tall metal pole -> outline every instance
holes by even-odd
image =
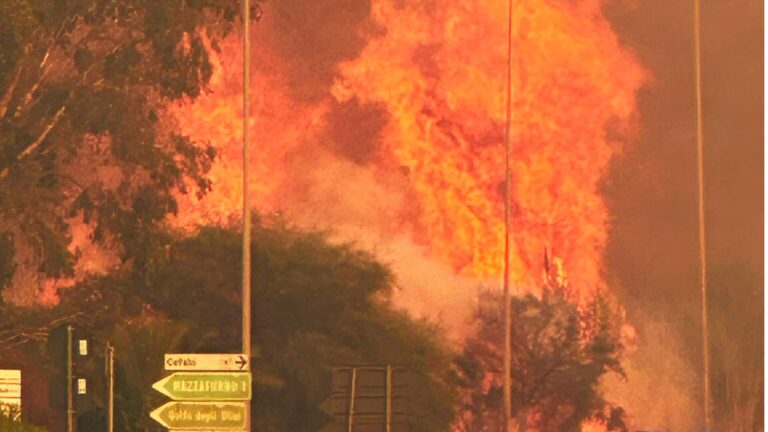
[[[503,396],[504,432],[510,432],[512,427],[511,366],[511,323],[510,272],[511,222],[510,200],[511,196],[510,159],[512,132],[512,50],[513,26],[513,0],[509,0],[508,9],[508,51],[507,60],[508,66],[507,77],[506,112],[505,168],[505,191],[504,195],[505,221],[504,262],[503,268],[504,276],[503,298],[504,304],[504,332],[503,381],[504,387]]]
[[[251,232],[251,222],[250,203],[248,190],[250,159],[249,145],[250,89],[250,0],[243,0],[244,13],[243,42],[244,71],[243,86],[243,164],[242,168],[243,172],[242,194],[243,228],[242,255],[243,257],[242,292],[242,352],[250,358],[251,350],[251,312],[250,308],[251,290],[251,265],[250,254]]]
[[[242,352],[248,358],[248,362],[250,366],[251,350],[251,231],[251,212],[249,194],[250,147],[249,143],[250,93],[250,0],[243,0],[243,117],[242,121],[243,133],[243,162],[242,205],[243,217],[242,264],[243,271],[242,276]],[[247,431],[251,432],[251,418],[250,414],[252,403],[250,403],[246,413],[246,421]]]
[[[357,374],[357,368],[352,368],[351,373],[350,396],[349,408],[348,421],[348,432],[353,432],[354,424],[355,402],[356,396]]]
[[[703,384],[704,390],[703,402],[704,406],[705,427],[709,431],[712,421],[711,391],[710,384],[709,331],[708,314],[707,269],[705,215],[705,195],[704,188],[705,184],[703,155],[704,137],[703,129],[702,80],[701,27],[701,0],[694,0],[694,25],[695,59],[696,111],[696,136],[697,158],[698,196],[698,213],[700,273],[702,332],[702,339],[704,370]]]
[[[67,329],[67,407],[67,432],[74,432],[74,409],[73,386],[73,360],[72,356],[73,346],[73,326],[68,324]]]
[[[386,401],[386,415],[386,432],[392,432],[392,366],[388,365],[386,369],[386,389],[385,393]]]
[[[107,432],[113,432],[114,428],[114,387],[115,381],[114,376],[114,359],[115,351],[113,346],[108,343],[107,348],[107,362],[108,384],[108,393],[107,416]]]

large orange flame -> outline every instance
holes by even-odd
[[[453,2],[431,1],[408,3],[381,0],[374,2],[374,20],[387,30],[384,35],[372,40],[357,60],[343,64],[334,92],[339,99],[353,98],[385,104],[392,115],[382,147],[394,163],[407,167],[419,197],[421,238],[430,245],[435,254],[455,265],[455,269],[481,277],[498,276],[502,264],[503,232],[503,158],[507,48],[507,2],[471,0]],[[612,158],[621,148],[621,136],[626,132],[635,111],[635,95],[645,76],[634,57],[622,47],[601,12],[600,0],[564,1],[515,1],[513,49],[513,227],[516,249],[512,263],[517,282],[529,282],[539,277],[547,255],[561,258],[571,282],[580,292],[600,286],[602,254],[606,242],[609,217],[598,188]]]
[[[335,82],[323,90],[326,96],[309,101],[294,97],[282,72],[291,65],[277,51],[275,37],[269,34],[269,8],[254,34],[254,128],[255,139],[252,193],[261,210],[271,211],[304,199],[289,196],[308,192],[285,184],[307,184],[318,177],[318,168],[296,170],[296,153],[316,154],[327,132],[329,105],[351,101],[383,107],[388,115],[371,171],[406,173],[405,193],[416,198],[406,213],[415,216],[409,234],[436,258],[452,266],[456,272],[477,279],[498,278],[502,267],[505,104],[507,61],[507,2],[482,0],[400,2],[396,0],[373,0],[369,33],[373,35],[356,58],[338,64]],[[610,219],[599,189],[610,162],[632,131],[636,94],[646,75],[631,52],[621,45],[602,12],[601,0],[521,0],[515,2],[513,48],[512,228],[514,233],[512,267],[516,286],[532,287],[545,271],[557,271],[578,298],[602,285],[602,255],[607,239]],[[174,110],[183,130],[197,139],[211,140],[220,151],[221,158],[211,174],[215,189],[204,201],[184,197],[177,223],[187,225],[202,222],[222,223],[240,214],[240,186],[241,44],[233,37],[224,42],[209,93]],[[347,128],[360,127],[350,119]]]
[[[594,419],[590,419],[582,423],[581,428],[581,432],[610,432],[606,425],[604,421]]]
[[[242,46],[238,37],[231,37],[221,43],[221,54],[209,49],[215,72],[207,92],[193,101],[186,101],[172,108],[182,131],[196,140],[212,142],[218,153],[217,161],[209,175],[213,185],[212,191],[202,199],[189,195],[179,196],[179,215],[174,219],[175,225],[187,228],[206,223],[227,224],[235,221],[241,215],[242,191]],[[286,180],[284,158],[303,146],[319,130],[322,123],[323,107],[300,104],[289,98],[287,84],[280,77],[280,67],[285,67],[278,56],[271,53],[268,44],[258,44],[254,55],[258,76],[252,83],[251,103],[255,114],[249,122],[254,134],[254,142],[251,160],[252,180],[249,189],[259,210],[272,211],[273,204],[279,208],[279,200],[274,195]]]
[[[330,81],[305,78],[314,85],[312,98],[295,93],[296,77],[285,77],[293,65],[274,29],[272,10],[278,3],[266,3],[263,21],[253,29],[253,107],[252,202],[263,213],[300,207],[317,214],[309,222],[327,221],[330,226],[343,214],[359,228],[356,232],[375,231],[399,244],[404,236],[425,247],[430,257],[451,267],[455,273],[476,280],[496,279],[501,275],[504,237],[503,200],[507,51],[507,0],[371,0],[370,19],[361,21],[360,37],[368,38],[355,55],[334,65],[335,77]],[[514,235],[512,266],[516,287],[532,289],[544,273],[559,278],[558,285],[571,287],[574,298],[582,298],[602,285],[602,258],[611,221],[599,189],[611,161],[631,135],[636,108],[636,94],[646,75],[631,51],[621,45],[602,12],[603,0],[516,0],[514,11],[512,103],[512,227]],[[183,132],[198,140],[211,141],[220,155],[210,175],[214,189],[202,199],[180,194],[180,209],[172,224],[187,229],[202,223],[227,224],[238,220],[241,211],[242,65],[240,34],[208,47],[216,70],[206,94],[169,108]],[[383,130],[378,134],[372,158],[365,163],[345,161],[324,147],[326,142],[341,139],[356,140],[355,134],[340,138],[329,134],[330,122],[352,130],[365,127],[352,117],[331,115],[333,107],[345,103],[372,106],[384,112]],[[421,306],[450,295],[444,283],[421,280],[433,291],[432,299],[419,299]],[[584,423],[593,430],[604,430],[600,421]],[[414,272],[440,272],[422,267]],[[346,12],[339,10],[340,19],[347,20]],[[321,28],[332,33],[333,24]],[[355,141],[341,147],[355,147]]]

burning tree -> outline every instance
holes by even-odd
[[[155,237],[156,225],[177,209],[175,193],[204,192],[211,186],[205,176],[215,154],[208,143],[195,142],[177,131],[165,108],[169,101],[198,96],[212,75],[208,49],[232,30],[239,8],[236,2],[213,0],[166,2],[81,0],[63,1],[12,0],[0,2],[0,286],[33,286],[46,279],[74,276],[81,251],[73,246],[73,226],[80,226],[85,245],[94,242],[113,253],[115,260],[138,262],[142,251]],[[28,303],[33,291],[20,296]],[[17,281],[23,269],[26,279]]]
[[[513,413],[521,430],[554,431],[580,431],[583,423],[589,421],[601,424],[607,431],[626,431],[622,408],[612,406],[603,398],[599,389],[600,378],[608,372],[623,374],[620,358],[623,349],[620,340],[620,316],[605,296],[599,293],[583,306],[579,306],[568,300],[565,291],[546,286],[541,297],[530,295],[512,298],[513,321],[512,328],[512,397]],[[476,316],[476,333],[467,342],[456,362],[456,379],[462,395],[456,425],[458,430],[470,432],[498,431],[501,427],[502,413],[502,375],[503,296],[496,292],[483,292]]]

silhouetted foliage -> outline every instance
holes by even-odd
[[[393,365],[406,367],[412,373],[411,404],[414,431],[447,431],[453,417],[453,391],[448,380],[452,357],[433,326],[412,320],[406,313],[394,311],[388,303],[392,282],[391,272],[368,254],[347,245],[331,245],[321,233],[298,231],[282,225],[267,227],[256,222],[253,234],[253,315],[254,431],[317,431],[328,419],[319,406],[330,393],[331,368],[350,365]],[[241,237],[235,230],[206,227],[193,237],[179,239],[152,258],[153,265],[137,276],[138,270],[118,276],[94,279],[64,292],[59,312],[65,314],[78,307],[87,313],[84,324],[103,338],[113,340],[117,350],[118,423],[123,431],[162,431],[161,427],[145,417],[149,410],[163,404],[163,397],[151,390],[151,383],[162,377],[162,355],[167,352],[237,352],[240,348],[240,317]]]
[[[46,429],[15,419],[19,414],[15,407],[11,407],[0,411],[0,431],[7,432],[46,432]]]
[[[544,432],[578,432],[583,421],[592,418],[603,420],[611,431],[626,431],[621,408],[612,406],[603,399],[598,386],[600,378],[609,371],[623,374],[619,360],[622,348],[620,342],[620,323],[617,315],[605,297],[599,294],[589,303],[581,308],[569,301],[562,290],[548,288],[541,298],[531,295],[512,298],[512,413],[519,425],[531,427]],[[485,292],[482,297],[476,317],[476,333],[467,342],[455,366],[457,384],[462,391],[457,427],[463,431],[481,432],[501,430],[503,395],[503,302],[500,293]]]

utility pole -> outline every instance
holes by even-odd
[[[244,50],[243,107],[243,179],[242,190],[243,196],[242,200],[243,212],[243,240],[242,249],[243,253],[242,304],[242,352],[250,358],[251,350],[251,315],[250,304],[251,292],[250,288],[251,272],[250,264],[251,220],[248,186],[250,160],[249,149],[249,129],[250,105],[249,101],[250,85],[250,39],[249,35],[250,29],[250,0],[244,0],[244,38],[243,42]]]
[[[702,350],[704,367],[703,388],[703,408],[705,420],[705,428],[709,431],[712,421],[711,390],[710,386],[709,331],[708,306],[707,276],[706,236],[705,213],[705,179],[703,155],[704,137],[703,127],[702,86],[701,26],[701,0],[694,0],[694,48],[696,100],[696,137],[697,159],[699,243],[702,332]]]
[[[73,386],[73,360],[72,356],[73,346],[73,326],[68,324],[67,329],[67,407],[67,432],[74,432],[74,409]]]
[[[386,432],[392,432],[392,366],[388,365],[386,369],[386,391],[385,389],[386,406],[385,410]]]
[[[113,346],[108,342],[106,352],[107,379],[108,400],[107,407],[107,432],[113,432],[114,428],[114,382],[115,384],[114,375],[114,359],[115,351]]]
[[[508,7],[508,49],[507,63],[506,128],[505,153],[505,187],[504,200],[505,224],[504,261],[503,265],[504,279],[503,295],[504,307],[503,382],[504,387],[503,398],[504,432],[511,432],[512,428],[511,383],[511,327],[512,319],[510,291],[510,267],[511,229],[511,218],[510,203],[511,193],[510,164],[512,133],[512,79],[513,75],[512,64],[513,16],[513,0],[509,0]]]
[[[243,121],[242,125],[243,131],[243,153],[242,157],[243,161],[242,205],[243,217],[242,262],[243,271],[242,276],[242,353],[248,358],[248,362],[250,366],[251,350],[251,255],[250,251],[251,243],[251,213],[249,195],[249,176],[250,160],[249,131],[250,107],[250,0],[243,0]],[[251,432],[251,412],[252,402],[249,402],[246,412],[246,431]]]
[[[348,421],[348,432],[353,432],[354,430],[355,399],[356,397],[357,375],[357,368],[353,367],[351,371],[350,396],[349,406]]]

